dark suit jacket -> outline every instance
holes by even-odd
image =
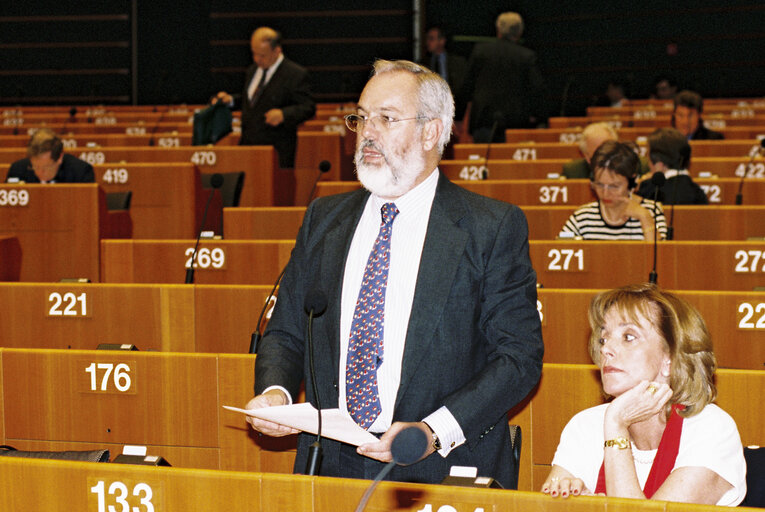
[[[54,179],[56,183],[92,183],[95,181],[94,176],[94,171],[92,165],[72,155],[64,153],[62,163]],[[31,163],[28,157],[15,162],[11,165],[7,176],[6,181],[10,178],[17,178],[21,181],[28,183],[40,183],[39,179],[31,167]]]
[[[242,108],[242,131],[240,145],[273,145],[279,156],[279,165],[283,168],[293,168],[297,138],[297,128],[299,124],[313,116],[315,112],[315,103],[311,94],[308,73],[306,69],[285,57],[267,84],[255,105],[250,106],[247,93],[248,87],[257,69],[257,65],[253,64],[247,71],[244,91],[241,98]],[[274,127],[267,125],[264,120],[265,112],[275,108],[281,109],[284,114],[284,121],[281,125]]]
[[[702,189],[687,175],[678,175],[666,180],[664,184],[659,189],[657,199],[664,204],[708,204],[708,198]],[[649,180],[642,182],[637,192],[637,194],[644,198],[653,199],[656,191],[656,186]]]
[[[492,476],[507,487],[513,469],[506,412],[527,395],[540,378],[543,349],[539,318],[536,308],[536,275],[529,260],[527,223],[520,208],[465,191],[441,175],[428,224],[405,344],[401,378],[392,421],[419,421],[445,404],[465,432],[466,443],[452,451],[446,459],[435,453],[414,465],[394,468],[389,478],[400,481],[441,482],[452,465],[476,466],[480,475]],[[303,308],[304,298],[310,290],[322,290],[330,300],[326,312],[314,320],[313,332],[317,386],[323,408],[338,407],[339,325],[344,265],[353,235],[370,193],[362,190],[318,199],[309,206],[279,292],[279,299],[257,354],[255,376],[255,394],[272,385],[281,385],[297,398],[301,383],[308,372],[304,337],[307,318]],[[323,439],[324,454],[321,475],[346,476],[339,462],[340,443]],[[300,435],[295,469],[302,472],[313,436]],[[307,399],[315,404],[316,391],[306,377],[305,386]]]
[[[467,69],[467,60],[463,57],[446,51],[447,82],[455,96],[460,90],[464,81]],[[428,53],[420,63],[438,74],[439,70],[436,65],[435,69],[432,65],[432,55]]]
[[[699,121],[699,125],[696,131],[691,135],[690,140],[723,140],[725,136],[721,133],[716,131],[710,130],[704,126],[702,119],[700,117]]]
[[[478,128],[489,128],[493,126],[495,112],[501,112],[504,117],[504,128],[526,128],[530,126],[530,117],[541,115],[541,96],[544,82],[537,67],[536,53],[510,40],[498,39],[496,41],[476,45],[468,62],[468,69],[463,86],[457,97],[457,119],[463,118],[468,102],[472,101],[469,130],[471,134]]]

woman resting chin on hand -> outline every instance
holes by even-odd
[[[588,313],[592,332],[589,346],[591,358],[600,369],[603,390],[614,400],[577,413],[565,427],[548,476],[541,490],[553,497],[595,495],[735,506],[744,499],[746,491],[743,449],[736,425],[730,416],[712,402],[716,396],[713,374],[716,364],[708,331],[698,311],[685,301],[651,284],[630,286],[602,293],[593,299]]]

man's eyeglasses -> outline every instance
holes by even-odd
[[[363,130],[365,123],[370,122],[374,129],[380,131],[387,131],[396,123],[405,121],[416,120],[424,120],[427,118],[419,117],[414,117],[401,119],[397,119],[386,115],[373,116],[373,117],[354,114],[349,114],[344,117],[346,125],[351,131],[356,132]]]

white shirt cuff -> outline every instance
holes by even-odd
[[[446,457],[452,450],[463,444],[466,440],[463,431],[458,423],[446,406],[442,406],[441,408],[423,419],[438,437],[442,447],[438,452],[442,457]]]
[[[284,405],[290,405],[293,403],[292,398],[290,394],[286,389],[281,386],[275,385],[266,388],[261,394],[264,394],[271,390],[275,389],[281,391],[286,395],[288,402],[288,403]]]

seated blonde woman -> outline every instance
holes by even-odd
[[[555,498],[588,494],[734,506],[742,501],[746,493],[745,473],[746,469],[741,440],[734,420],[714,403],[716,389],[713,379],[716,363],[709,334],[699,312],[685,301],[651,284],[629,286],[605,292],[595,297],[590,306],[589,319],[592,330],[589,347],[591,357],[599,368],[604,393],[613,398],[610,402],[579,412],[566,425],[542,491]]]

